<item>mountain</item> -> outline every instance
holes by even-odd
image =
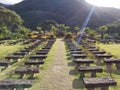
[[[51,19],[59,23],[65,23],[67,25],[74,26],[78,26],[80,27],[84,21],[90,11],[93,6],[89,4],[84,0],[25,0],[13,6],[7,7],[10,9],[14,10],[25,20],[24,25],[31,28],[35,28],[38,24],[45,21],[46,20],[51,20]],[[110,8],[106,8],[96,7],[94,11],[93,15],[89,23],[89,26],[93,28],[97,27],[101,25],[110,23],[119,19],[120,19],[120,9]]]

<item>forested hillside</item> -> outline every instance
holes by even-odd
[[[81,26],[84,20],[87,16],[89,12],[92,7],[93,6],[89,4],[83,0],[49,0],[24,0],[24,1],[20,3],[13,6],[11,6],[8,8],[15,10],[25,21],[25,26],[32,28],[34,28],[40,23],[46,20],[53,20],[59,23],[65,23],[66,25],[75,26]],[[119,19],[120,19],[120,11],[119,9],[111,8],[101,8],[96,7],[93,15],[91,20],[89,24],[90,27],[97,27],[101,25],[110,23]]]

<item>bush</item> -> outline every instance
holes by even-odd
[[[68,33],[65,35],[65,39],[73,39],[72,33]]]

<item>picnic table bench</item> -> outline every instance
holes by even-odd
[[[25,74],[29,74],[32,79],[35,73],[39,73],[39,68],[19,68],[15,70],[16,75],[17,74],[18,74],[22,75],[20,77],[21,79],[24,75]]]
[[[97,59],[97,64],[100,65],[101,65],[101,60],[104,59],[108,59],[112,57],[112,55],[108,54],[95,54],[95,56]]]
[[[43,51],[39,51],[35,53],[38,55],[47,55],[49,53],[44,51]]]
[[[38,67],[39,69],[39,65],[44,64],[44,61],[42,60],[37,61],[33,60],[35,61],[29,61],[25,62],[25,65],[29,65],[31,67],[33,65]]]
[[[91,49],[87,49],[92,52],[93,51],[99,51],[99,49],[97,48],[89,48]]]
[[[72,55],[75,59],[82,58],[86,58],[88,56],[85,54],[72,54]]]
[[[42,59],[48,58],[47,57],[47,55],[32,55],[28,58],[33,59],[39,59],[37,60]]]
[[[85,66],[87,67],[83,66],[79,66],[81,67],[78,67],[78,71],[80,72],[80,77],[84,77],[85,76],[85,72],[90,72],[91,73],[91,77],[96,77],[96,72],[102,73],[103,71],[103,70],[101,67],[97,66]]]
[[[117,69],[120,69],[120,59],[105,59],[104,62],[106,65],[106,70],[109,72],[113,71],[112,70],[112,64],[114,63],[115,64]]]
[[[71,54],[83,54],[85,52],[83,51],[71,51]]]
[[[5,59],[9,60],[13,59],[11,60],[17,60],[23,58],[23,56],[19,55],[9,55],[11,56],[6,56]]]
[[[92,51],[93,54],[105,54],[107,52],[103,51]]]
[[[95,63],[94,62],[93,60],[85,59],[74,59],[73,61],[77,64],[76,68],[82,65],[86,64],[86,66],[90,66],[91,63]]]
[[[81,48],[77,49],[73,48],[74,49],[70,49],[70,51],[82,51],[82,49]]]
[[[98,89],[98,87],[102,89],[100,90],[109,90],[109,86],[116,86],[117,84],[115,80],[110,77],[98,78],[100,77],[95,77],[91,78],[84,78],[83,80],[84,84],[87,89],[88,90],[96,90],[97,87]]]
[[[32,86],[33,82],[33,80],[19,79],[7,79],[0,81],[0,90],[25,90],[25,88],[30,88]]]
[[[28,53],[26,52],[16,52],[12,54],[15,55],[20,55],[24,56]]]

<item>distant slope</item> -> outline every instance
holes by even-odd
[[[11,6],[8,8],[15,10],[18,14],[22,15],[21,16],[25,21],[25,26],[32,28],[34,28],[40,23],[46,20],[51,19],[57,21],[59,23],[64,23],[71,26],[81,26],[84,20],[87,16],[89,12],[92,7],[93,6],[87,3],[83,0],[24,0],[24,1],[20,3],[13,6]],[[93,15],[91,20],[90,21],[89,26],[93,27],[97,27],[97,26],[105,24],[110,23],[119,19],[120,19],[120,9],[108,8],[100,8],[96,7],[96,8]]]

